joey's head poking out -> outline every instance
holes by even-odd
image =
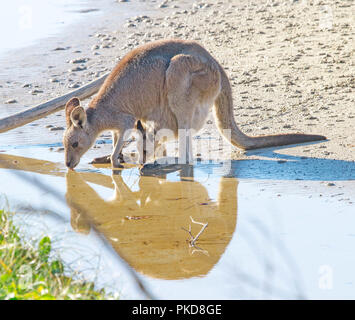
[[[84,108],[80,106],[80,100],[77,98],[71,98],[67,103],[65,108],[66,120],[67,127],[63,137],[63,143],[65,150],[65,163],[68,168],[72,169],[77,166],[80,161],[81,156],[91,147],[95,139],[92,139],[89,128],[87,120],[87,116]]]

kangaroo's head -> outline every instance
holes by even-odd
[[[95,137],[92,133],[89,124],[87,120],[87,116],[86,112],[83,107],[80,106],[80,100],[77,98],[71,98],[67,103],[65,109],[66,117],[66,121],[67,127],[63,137],[63,143],[65,150],[65,163],[68,168],[72,169],[77,166],[80,161],[81,156],[91,147],[95,140]]]

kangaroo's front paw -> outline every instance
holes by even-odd
[[[152,162],[154,163],[145,163],[141,166],[141,170],[149,170],[154,169],[159,167],[159,163],[158,165],[157,161]]]
[[[106,155],[108,156],[98,157],[93,159],[90,163],[91,164],[110,164],[111,162],[111,155]],[[124,159],[123,154],[121,153],[118,158],[120,163],[124,163],[125,162]]]
[[[89,163],[91,164],[109,164],[111,163],[111,159],[110,155],[105,156],[96,158],[95,158]]]

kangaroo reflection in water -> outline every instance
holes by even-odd
[[[238,181],[234,178],[220,177],[218,196],[215,202],[210,199],[206,188],[201,183],[193,181],[193,177],[187,178],[174,182],[168,181],[163,177],[137,176],[138,191],[132,191],[124,181],[121,175],[115,175],[109,176],[95,172],[70,172],[66,174],[67,191],[66,196],[67,202],[71,210],[71,222],[75,231],[87,233],[93,228],[99,231],[110,243],[120,256],[126,260],[136,271],[156,278],[169,279],[180,279],[206,275],[219,260],[226,248],[236,228],[237,212],[237,193]],[[41,175],[64,177],[66,173],[60,164],[53,162],[4,154],[0,154],[0,168],[23,172],[31,172],[37,174],[35,179],[41,179]],[[208,227],[203,231],[196,244],[201,250],[188,246],[189,234],[181,228],[188,229],[191,223],[191,233],[196,236],[201,229],[201,225],[193,224],[190,217],[199,222],[208,223]],[[112,201],[106,201],[100,197],[90,185],[108,188],[114,187],[114,196]],[[219,186],[213,185],[218,181],[214,175],[212,182],[207,180],[215,189]],[[192,169],[185,172],[192,173]]]
[[[220,177],[218,201],[211,200],[205,187],[199,182],[184,179],[175,182],[167,181],[165,177],[143,176],[138,177],[138,191],[132,191],[127,185],[120,174],[113,174],[112,179],[114,186],[114,196],[112,200],[106,202],[85,180],[86,175],[71,171],[66,174],[67,184],[66,200],[71,209],[71,221],[73,229],[79,232],[89,233],[91,227],[105,236],[117,253],[127,261],[136,271],[155,278],[168,279],[180,279],[206,275],[219,260],[231,239],[236,227],[237,211],[237,189],[238,183],[235,178]],[[191,218],[197,222],[208,223],[208,227],[203,231],[196,244],[199,248],[191,247],[188,241],[190,236],[183,228],[188,229],[191,224],[191,233],[196,236],[201,229],[201,225],[191,223]]]

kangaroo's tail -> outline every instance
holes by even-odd
[[[228,138],[223,129],[231,129],[230,141],[233,145],[246,150],[268,147],[295,144],[305,142],[324,140],[327,138],[320,135],[298,134],[286,134],[270,135],[251,137],[243,133],[238,127],[235,121],[233,113],[233,104],[231,87],[227,76],[222,67],[220,67],[221,73],[221,91],[218,97],[216,98],[214,108],[215,117],[218,128],[223,136],[229,140],[229,136]]]

